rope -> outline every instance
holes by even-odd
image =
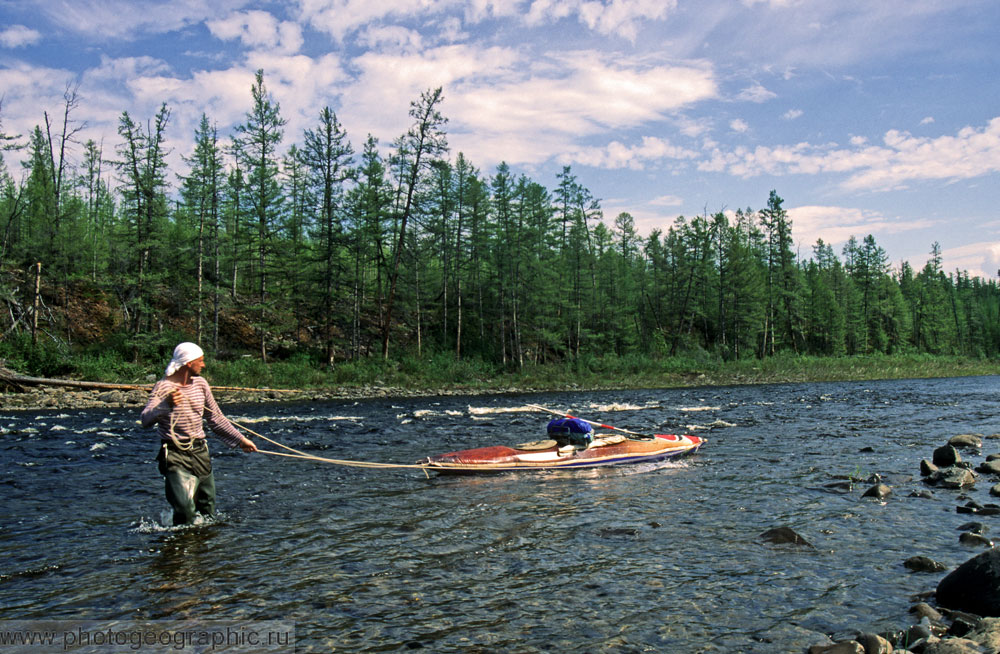
[[[327,458],[309,454],[283,444],[254,431],[244,425],[230,419],[232,424],[261,439],[289,451],[291,453],[257,449],[260,453],[314,461],[350,467],[355,467],[385,469],[421,469],[427,474],[427,469],[434,469],[438,467],[425,464],[396,464],[362,461]]]
[[[376,468],[397,468],[420,469],[424,470],[434,467],[422,464],[395,464],[350,460],[334,459],[309,455],[302,455],[260,449],[256,450],[261,453],[274,455],[315,461],[353,467]]]
[[[176,416],[174,411],[171,411],[170,426],[169,436],[175,447],[181,451],[190,451],[194,445],[194,439],[190,438],[186,443],[183,443],[176,437],[175,432]]]

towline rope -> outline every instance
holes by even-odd
[[[317,456],[303,452],[260,434],[237,422],[230,419],[231,423],[250,434],[279,447],[286,449],[291,453],[257,449],[260,453],[314,461],[352,467],[374,468],[387,469],[393,468],[406,469],[421,469],[426,473],[427,469],[433,469],[437,467],[424,464],[397,464],[337,459]]]

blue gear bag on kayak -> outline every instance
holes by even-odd
[[[577,418],[561,418],[550,421],[547,426],[547,432],[549,436],[557,441],[560,445],[571,444],[580,447],[587,447],[593,440],[593,427],[587,422]]]

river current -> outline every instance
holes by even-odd
[[[912,596],[933,589],[943,574],[909,573],[902,562],[922,554],[953,567],[978,553],[958,543],[958,527],[969,520],[954,509],[970,498],[986,504],[993,481],[981,478],[972,492],[933,489],[933,497],[920,497],[919,461],[956,433],[1000,433],[1000,377],[508,395],[222,406],[228,416],[258,432],[319,457],[409,464],[428,454],[543,438],[548,415],[526,410],[533,403],[636,431],[700,434],[709,440],[699,453],[680,460],[603,469],[472,476],[440,476],[411,469],[359,469],[230,450],[211,436],[220,515],[212,524],[180,528],[162,527],[161,514],[167,507],[155,461],[156,436],[138,425],[138,410],[0,411],[0,620],[274,620],[294,622],[297,652],[800,652],[826,635],[837,637],[909,626]],[[759,534],[779,525],[791,527],[815,547],[765,544]],[[862,498],[869,477],[877,473],[894,491],[884,503]],[[966,454],[970,461],[1000,449],[1000,441],[986,439],[982,455]]]

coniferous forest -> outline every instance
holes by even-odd
[[[28,135],[0,134],[3,150],[22,149],[23,171],[0,163],[0,333],[3,341],[24,343],[28,337],[66,349],[100,346],[136,359],[171,348],[178,338],[198,341],[217,356],[252,354],[264,362],[304,356],[321,367],[361,359],[446,355],[509,369],[599,355],[663,358],[696,354],[727,361],[793,353],[819,356],[914,353],[996,357],[1000,348],[1000,291],[996,282],[942,269],[939,246],[930,243],[927,264],[919,271],[904,262],[896,266],[871,235],[852,238],[840,252],[819,240],[807,254],[796,251],[784,200],[773,190],[762,208],[680,218],[642,237],[628,213],[604,217],[599,203],[566,166],[551,189],[501,164],[488,172],[448,148],[443,91],[430,89],[410,104],[410,128],[385,148],[372,136],[353,142],[331,108],[318,109],[314,125],[300,134],[289,134],[279,107],[258,70],[243,121],[230,134],[220,135],[211,116],[203,116],[181,171],[168,168],[170,107],[164,105],[152,116],[119,115],[116,144],[80,143],[75,90]]]

